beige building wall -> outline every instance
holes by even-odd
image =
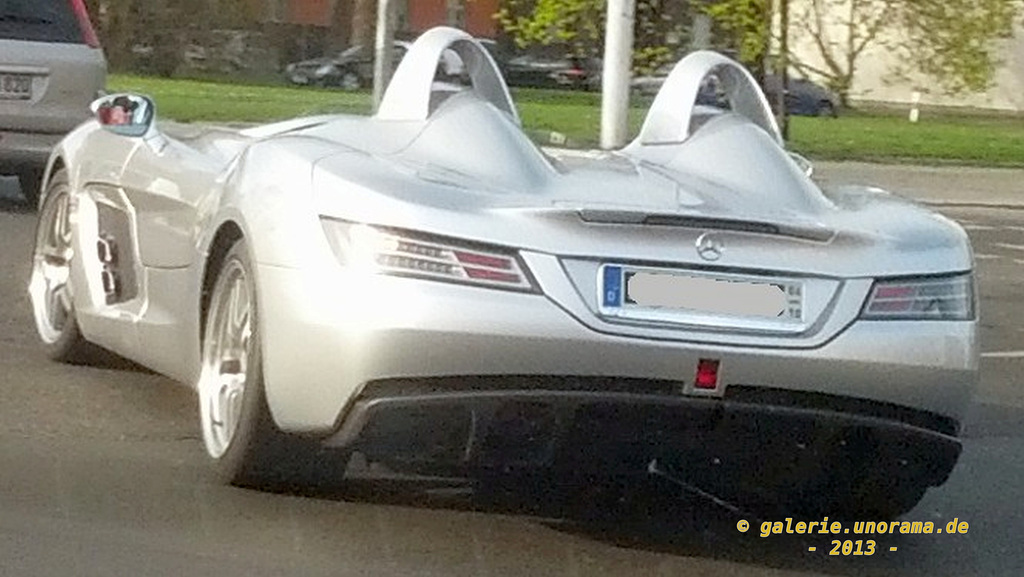
[[[859,61],[851,95],[852,100],[888,102],[893,103],[910,103],[916,90],[922,91],[921,103],[927,105],[955,106],[1024,111],[1024,27],[1019,27],[1013,39],[1002,42],[1000,56],[1004,63],[996,73],[994,87],[983,93],[966,93],[955,96],[946,95],[934,80],[922,76],[908,79],[898,79],[892,73],[893,69],[904,63],[888,50],[877,44],[865,50]],[[792,32],[792,45],[799,56],[818,65],[820,61],[819,52],[813,46],[809,38],[794,26]],[[839,26],[833,26],[834,42],[843,38]]]

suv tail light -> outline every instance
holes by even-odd
[[[99,39],[91,22],[84,0],[70,0],[70,2],[81,29],[84,42],[91,48],[100,48],[101,46]]]

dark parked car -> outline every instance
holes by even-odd
[[[43,168],[53,146],[68,132],[90,116],[89,105],[105,87],[107,67],[98,39],[90,23],[83,0],[0,0],[0,174],[18,174],[25,199],[34,204],[38,196]]]
[[[599,90],[601,86],[601,60],[594,58],[566,57],[548,57],[532,54],[522,54],[508,60],[502,67],[507,83],[511,86],[546,88],[566,88],[576,90]]]
[[[800,78],[789,78],[789,90],[786,97],[786,106],[788,114],[803,116],[837,116],[840,107],[838,97],[826,88],[806,79]],[[782,88],[782,81],[780,77],[773,75],[767,75],[765,82],[766,93],[774,107]]]
[[[827,89],[809,80],[800,78],[789,78],[789,89],[786,100],[787,112],[792,115],[805,116],[837,116],[840,105],[837,97]],[[634,93],[645,96],[652,96],[657,93],[674,65],[673,63],[661,67],[651,74],[635,77],[631,85]],[[726,101],[715,77],[710,77],[702,86],[698,98],[698,103],[713,106],[723,105]],[[765,93],[774,107],[778,101],[778,96],[782,89],[782,79],[775,75],[767,75],[764,85]]]
[[[288,64],[285,69],[285,76],[289,82],[299,85],[310,85],[342,88],[346,90],[354,90],[371,86],[373,81],[375,55],[373,46],[355,45],[334,56],[326,56]],[[439,68],[439,73],[452,78],[460,76],[463,71],[463,63],[453,51],[447,51]],[[410,43],[405,41],[395,41],[393,52],[393,68],[397,66],[410,47]]]

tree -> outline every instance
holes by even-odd
[[[352,17],[352,27],[350,36],[351,44],[354,45],[373,46],[375,41],[377,5],[376,0],[353,0]]]
[[[761,72],[764,62],[770,51],[771,27],[773,8],[772,0],[713,0],[704,5],[704,11],[713,18],[721,34],[727,37],[728,43],[737,53],[737,58],[753,70]]]
[[[919,72],[936,82],[946,93],[979,92],[990,87],[996,70],[1001,63],[997,54],[998,41],[1012,36],[1014,23],[1022,8],[1019,0],[796,0],[793,4],[793,37],[812,47],[813,59],[799,52],[790,50],[789,63],[801,73],[819,76],[846,104],[862,57],[872,48],[882,48],[900,56],[901,63],[892,71],[905,77]]]
[[[918,71],[937,81],[946,93],[981,92],[991,87],[996,70],[1004,63],[997,53],[1002,40],[1012,38],[1018,18],[1024,10],[1024,3],[1019,0],[907,0],[907,6],[901,12],[904,37],[893,44],[906,56],[905,60],[916,62]]]
[[[571,55],[583,57],[590,56],[599,57],[603,54],[606,0],[504,0],[497,16],[500,24],[515,40],[520,47],[535,45],[563,47]],[[692,11],[689,0],[637,0],[634,35],[634,69],[646,71],[675,58],[673,47],[686,44],[692,19]]]

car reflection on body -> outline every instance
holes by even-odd
[[[601,61],[595,58],[575,57],[547,57],[536,54],[522,54],[507,60],[502,68],[507,82],[510,86],[541,88],[555,88],[593,91],[601,89]]]

